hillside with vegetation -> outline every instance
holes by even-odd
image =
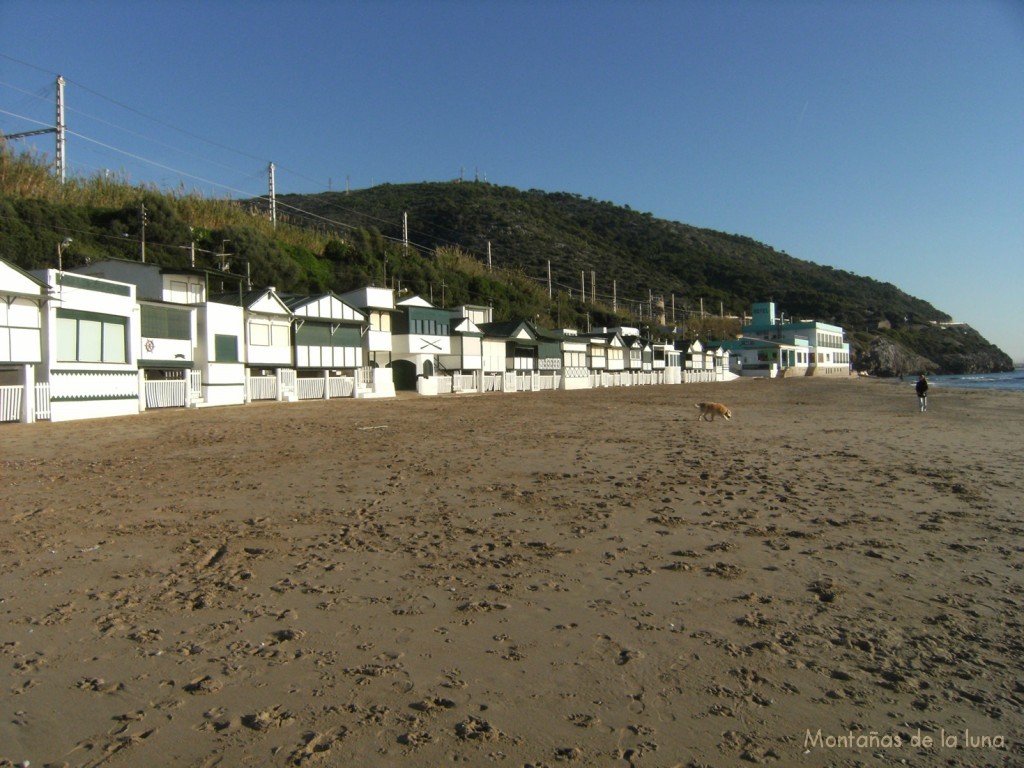
[[[191,192],[134,186],[112,178],[72,179],[60,186],[43,163],[0,146],[0,257],[28,270],[58,266],[58,251],[65,268],[104,258],[141,259],[170,266],[225,269],[260,286],[272,285],[286,293],[340,292],[372,284],[418,294],[439,306],[492,305],[496,319],[530,318],[547,327],[639,326],[650,339],[708,340],[736,335],[752,301],[774,300],[786,317],[817,319],[847,328],[857,368],[887,376],[917,371],[972,372],[1012,369],[1011,360],[967,325],[948,325],[949,315],[889,284],[794,258],[747,237],[701,229],[574,194],[519,190],[480,182],[383,185],[359,191],[279,196],[274,223],[266,200],[238,201],[209,199]]]

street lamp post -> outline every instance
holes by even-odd
[[[58,260],[58,270],[63,273],[63,268],[62,255],[63,249],[68,247],[73,242],[73,238],[66,238],[62,241],[57,244]]]
[[[222,241],[222,248],[220,256],[220,271],[227,271],[228,265],[227,258],[226,245],[232,240],[226,239]]]

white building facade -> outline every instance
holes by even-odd
[[[44,309],[48,296],[48,287],[45,281],[0,259],[0,421],[12,421],[33,422],[36,417],[36,373],[43,360],[43,325]],[[45,410],[48,416],[48,397]]]

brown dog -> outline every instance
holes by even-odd
[[[705,420],[705,415],[710,415],[710,421],[714,421],[715,415],[720,415],[726,420],[731,419],[731,410],[722,404],[714,402],[700,402],[695,405],[700,411],[699,420]]]

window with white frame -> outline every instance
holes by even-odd
[[[271,324],[271,345],[275,347],[290,347],[291,345],[289,326],[284,324]]]
[[[127,363],[127,318],[97,313],[63,309],[57,309],[57,358],[59,362]]]
[[[249,329],[249,343],[254,346],[269,346],[271,342],[271,327],[269,323],[265,322],[251,321]]]

